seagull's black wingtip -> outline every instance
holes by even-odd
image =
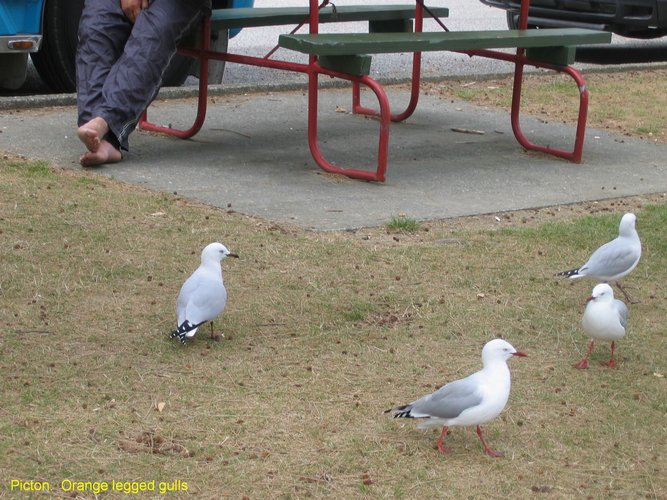
[[[579,274],[579,268],[575,269],[573,269],[565,271],[564,271],[554,274],[555,277],[563,276],[566,277],[571,277]]]

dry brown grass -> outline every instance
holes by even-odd
[[[628,136],[632,136],[663,143],[667,142],[667,93],[664,88],[667,77],[667,69],[648,69],[618,72],[583,72],[590,92],[590,100],[588,122],[589,126]],[[557,121],[571,123],[575,122],[579,96],[577,88],[570,76],[548,72],[526,75],[526,83],[523,88],[523,109],[526,113],[539,116],[548,121]],[[463,99],[484,106],[509,108],[511,100],[512,79],[508,77],[499,79],[472,81],[468,79],[459,81],[454,80],[428,85],[428,91],[440,94],[447,98]]]
[[[173,195],[149,193],[99,176],[50,169],[42,164],[0,160],[0,241],[3,250],[2,299],[0,442],[0,495],[8,493],[11,479],[49,481],[55,496],[72,496],[61,489],[61,481],[153,481],[183,489],[201,498],[332,497],[531,497],[545,491],[556,497],[664,498],[666,489],[664,444],[666,401],[664,328],[667,256],[664,235],[667,213],[664,197],[656,196],[502,215],[501,224],[490,217],[426,223],[415,233],[388,233],[380,228],[347,233],[312,233],[191,203]],[[490,443],[508,456],[495,460],[484,456],[472,429],[455,429],[447,440],[455,453],[444,458],[432,447],[438,434],[416,430],[413,422],[388,419],[382,410],[417,397],[478,368],[480,346],[494,336],[503,336],[531,357],[512,361],[514,387],[507,410],[485,429]],[[600,345],[587,372],[571,369],[587,342],[579,326],[584,301],[593,283],[556,281],[551,274],[583,261],[592,248],[614,236],[621,212],[637,211],[645,252],[639,267],[627,280],[642,303],[631,308],[631,331],[619,346],[620,368],[609,371],[595,363],[606,359],[607,347]],[[218,239],[242,257],[223,262],[230,297],[226,314],[215,326],[227,336],[219,342],[208,340],[205,329],[186,348],[166,338],[174,322],[174,300],[184,278],[196,267],[202,246]]]

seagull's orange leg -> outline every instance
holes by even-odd
[[[623,294],[626,300],[631,304],[637,304],[640,302],[632,299],[632,298],[625,289],[626,288],[622,287],[619,281],[616,281],[615,284],[617,287]]]
[[[495,451],[491,449],[485,441],[482,434],[481,427],[478,425],[476,429],[477,434],[479,437],[483,445],[485,454],[492,457],[503,457],[505,453]]]
[[[588,349],[584,357],[582,360],[572,366],[578,369],[587,369],[588,367],[588,359],[593,349],[594,345],[594,340],[591,340],[589,344]]]
[[[614,368],[616,367],[616,363],[614,359],[615,346],[615,342],[613,341],[612,340],[611,347],[611,357],[609,361],[605,364],[610,368]]]
[[[438,450],[443,454],[447,454],[451,452],[451,450],[446,448],[444,445],[444,437],[447,435],[448,427],[444,425],[440,436],[438,440],[436,445]]]

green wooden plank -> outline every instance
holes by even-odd
[[[214,30],[237,28],[288,25],[301,23],[309,17],[309,7],[300,7],[238,8],[213,10],[211,18],[212,26]],[[333,7],[327,6],[320,10],[320,23],[366,21],[385,21],[415,18],[415,4],[401,4],[399,5],[362,5],[338,6],[334,15]],[[436,16],[447,17],[449,12],[447,8],[430,8]],[[425,17],[429,17],[425,11]]]
[[[576,47],[570,46],[560,46],[558,47],[534,47],[526,49],[526,56],[531,59],[558,65],[566,66],[575,63]]]
[[[407,33],[372,33],[301,35],[281,35],[278,40],[281,47],[309,54],[324,55],[343,55],[377,53],[417,52],[509,48],[519,48],[579,45],[611,42],[611,33],[577,28],[555,28],[553,29],[508,30]]]
[[[322,56],[318,58],[318,62],[322,67],[341,72],[353,75],[362,76],[370,74],[370,70],[372,61],[372,57],[368,55],[347,55],[345,56]]]

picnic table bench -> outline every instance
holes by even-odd
[[[497,31],[481,30],[452,32],[445,27],[440,18],[447,17],[449,9],[424,6],[423,0],[407,5],[360,5],[336,7],[326,0],[319,6],[317,0],[309,0],[309,7],[218,9],[203,21],[200,46],[180,49],[181,53],[198,58],[200,63],[200,80],[197,116],[189,130],[178,130],[149,123],[145,114],[140,121],[140,128],[185,138],[191,137],[199,131],[205,119],[208,83],[208,60],[218,60],[304,73],[308,75],[308,142],[313,159],[325,171],[365,180],[384,181],[387,166],[390,122],[404,120],[413,114],[418,102],[421,71],[421,53],[431,51],[452,51],[503,60],[515,64],[511,122],[515,137],[524,148],[552,154],[579,163],[582,158],[588,103],[588,90],[581,74],[570,65],[574,62],[576,46],[583,44],[610,43],[611,33],[576,28],[526,29],[529,0],[523,0],[519,20],[520,29]],[[367,168],[342,168],[324,159],[318,144],[318,109],[319,75],[327,75],[352,82],[353,113],[378,116],[379,130],[377,161],[373,171]],[[574,142],[571,151],[533,144],[521,130],[519,119],[523,70],[526,65],[562,72],[572,77],[579,90],[579,110]],[[309,34],[280,34],[277,47],[309,55],[307,64],[272,58],[274,50],[263,58],[210,50],[209,42],[211,30],[287,25],[308,26]],[[392,113],[386,92],[381,84],[369,76],[372,53],[413,53],[413,61],[410,102],[401,113]],[[319,33],[320,23],[369,21],[368,33]],[[360,100],[360,85],[368,87],[378,98],[378,110],[362,107]],[[444,31],[423,31],[424,18],[434,18]],[[497,50],[508,48],[517,49],[511,53]]]

